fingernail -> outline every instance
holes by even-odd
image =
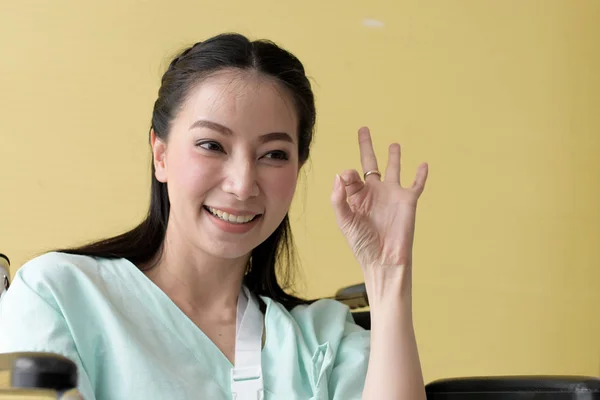
[[[342,185],[342,180],[339,174],[336,174],[335,180],[334,184],[336,189],[339,189]]]

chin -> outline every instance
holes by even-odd
[[[213,239],[209,245],[210,246],[206,246],[207,243],[203,243],[201,247],[204,252],[210,255],[215,258],[227,260],[233,260],[241,258],[248,257],[253,249],[253,247],[243,245],[240,243],[220,243],[214,240]]]

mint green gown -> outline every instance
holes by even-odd
[[[19,269],[11,286],[0,302],[0,353],[23,351],[39,351],[59,353],[75,361],[79,368],[78,387],[86,400],[108,400],[193,399],[232,400],[230,377],[231,363],[206,335],[150,280],[135,266],[126,259],[113,260],[56,253],[48,253],[31,260]],[[370,333],[354,323],[347,307],[333,300],[320,300],[308,306],[298,306],[290,312],[272,299],[261,297],[267,306],[265,317],[266,340],[262,352],[262,364],[265,400],[352,400],[361,398],[368,364]]]

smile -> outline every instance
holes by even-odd
[[[262,214],[245,215],[243,216],[231,214],[209,206],[204,206],[205,209],[214,216],[224,221],[235,224],[245,224],[250,222],[254,220],[258,216]]]

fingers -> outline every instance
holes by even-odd
[[[366,126],[359,129],[358,135],[361,163],[363,170],[365,174],[370,171],[378,171],[378,166],[369,129]],[[400,184],[401,162],[401,148],[398,143],[394,143],[389,146],[389,155],[388,162],[385,173],[384,181]],[[346,183],[346,190],[348,197],[362,189],[361,178],[356,171],[353,172],[346,172],[348,175],[341,174]],[[419,166],[412,188],[420,195],[424,189],[428,174],[428,165],[424,163]],[[373,173],[365,178],[365,182],[381,179],[379,175]]]
[[[384,180],[390,182],[400,184],[400,169],[401,149],[400,144],[394,143],[389,146],[389,150],[388,163],[386,169],[385,176]]]
[[[361,127],[358,132],[359,149],[360,151],[361,165],[364,173],[371,171],[377,171],[378,169],[377,161],[373,147],[372,141],[369,129],[366,127]],[[381,178],[376,174],[371,174],[364,180],[377,180]]]
[[[351,197],[359,191],[364,188],[364,183],[361,178],[360,174],[355,170],[346,170],[340,174],[340,175],[345,186],[346,197]]]
[[[423,192],[428,175],[428,164],[426,163],[422,163],[419,167],[417,171],[415,179],[412,186],[413,190],[415,190],[419,195]]]
[[[349,205],[347,201],[347,196],[345,187],[346,183],[340,175],[336,175],[334,182],[334,186],[331,197],[331,201],[334,211],[336,219],[338,226],[342,229],[352,217],[352,212]]]

